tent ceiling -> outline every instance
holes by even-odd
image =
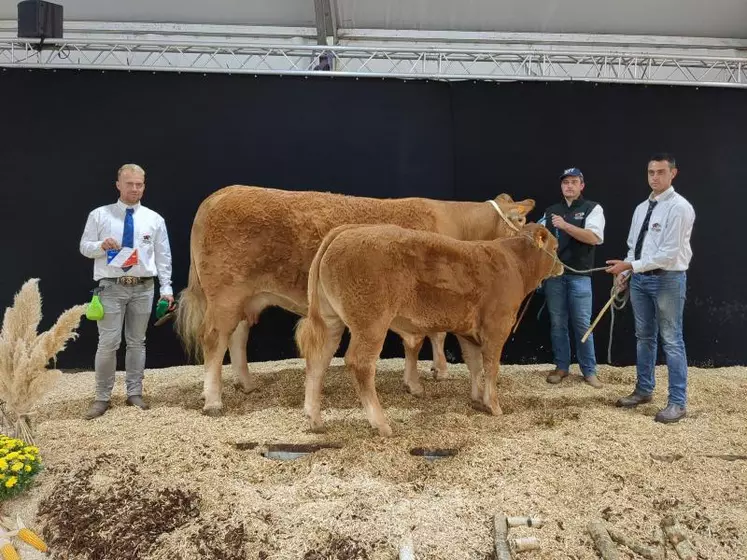
[[[571,0],[397,0],[333,0],[336,10],[338,26],[342,28],[356,28],[554,33],[655,35],[737,38],[747,39],[747,0],[741,0]],[[294,26],[315,27],[314,0],[211,0],[207,2],[185,2],[181,0],[55,0],[64,6],[66,21],[100,21]],[[0,19],[14,20],[17,14],[16,1],[2,1],[0,5]]]

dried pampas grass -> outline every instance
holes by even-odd
[[[15,296],[13,306],[6,309],[0,333],[0,413],[12,436],[33,443],[33,438],[28,420],[28,416],[34,406],[54,385],[61,375],[59,370],[47,368],[49,362],[66,347],[67,342],[77,337],[75,330],[79,325],[81,316],[86,312],[86,305],[78,305],[63,312],[55,323],[48,331],[38,334],[37,329],[42,317],[41,307],[42,301],[38,286],[38,279],[28,279]]]

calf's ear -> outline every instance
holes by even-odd
[[[501,202],[512,203],[514,202],[512,198],[509,194],[505,193],[501,193],[495,198],[496,202]]]
[[[535,242],[539,248],[544,248],[549,238],[549,231],[543,227],[539,227],[535,232],[534,236]]]

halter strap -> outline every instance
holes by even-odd
[[[501,218],[508,224],[511,229],[518,233],[520,231],[514,223],[510,221],[500,207],[493,199],[487,201],[492,204],[492,205],[498,213]]]

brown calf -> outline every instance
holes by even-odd
[[[370,423],[383,436],[391,436],[391,429],[383,413],[375,390],[374,369],[389,328],[401,335],[407,346],[419,349],[425,335],[435,332],[452,332],[457,335],[471,378],[471,398],[475,406],[494,415],[501,414],[496,391],[500,357],[522,301],[547,277],[563,274],[563,267],[556,255],[557,241],[544,226],[532,223],[525,225],[516,237],[491,241],[458,241],[446,236],[388,225],[370,226],[342,226],[334,229],[325,237],[311,265],[308,288],[309,305],[308,316],[297,324],[296,339],[301,354],[307,359],[305,410],[311,421],[311,430],[321,430],[320,396],[324,376],[346,326],[350,329],[350,342],[345,358],[346,366],[355,379],[356,388]],[[484,368],[485,378],[481,396],[480,375]]]
[[[238,387],[246,392],[257,389],[257,382],[248,372],[246,350],[249,331],[265,308],[275,305],[300,315],[306,315],[308,270],[323,238],[331,229],[342,224],[395,224],[414,229],[438,232],[457,239],[487,240],[512,235],[526,222],[526,214],[535,207],[532,199],[516,202],[504,194],[488,202],[453,202],[420,198],[378,199],[309,191],[300,192],[248,186],[229,186],[215,192],[202,202],[195,216],[191,231],[189,284],[180,294],[176,328],[188,352],[205,359],[204,413],[218,416],[222,409],[221,365],[228,347]],[[443,351],[444,333],[431,335],[434,351],[434,368],[442,374],[446,373],[446,361]],[[415,393],[422,391],[416,370],[404,372],[409,389]],[[418,352],[406,345],[407,363],[416,366]]]

